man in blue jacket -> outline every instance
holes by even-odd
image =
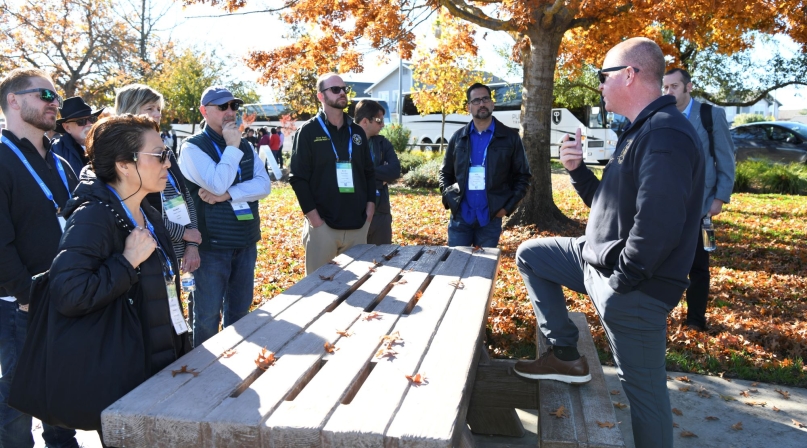
[[[704,185],[704,163],[697,133],[687,119],[675,108],[675,98],[660,95],[665,66],[664,56],[657,44],[647,38],[633,38],[620,43],[609,51],[599,72],[601,93],[607,110],[627,117],[631,123],[619,138],[616,150],[599,180],[584,164],[579,129],[573,142],[565,136],[560,149],[560,161],[569,172],[573,186],[591,210],[584,238],[546,238],[527,241],[519,247],[516,258],[542,333],[552,348],[535,360],[516,363],[515,372],[523,377],[581,383],[591,380],[588,365],[577,349],[578,331],[569,318],[561,285],[589,295],[599,315],[617,366],[619,375],[630,403],[633,432],[637,447],[672,447],[672,415],[666,384],[665,355],[667,314],[677,303],[689,283],[687,278],[698,236]]]
[[[704,200],[701,214],[702,218],[715,216],[721,213],[723,204],[728,203],[734,186],[735,168],[735,151],[724,109],[717,107],[711,107],[712,130],[710,135],[702,121],[702,112],[707,109],[691,97],[693,86],[690,75],[686,70],[675,68],[667,71],[663,79],[663,93],[676,97],[676,107],[687,117],[698,133],[705,162],[705,171]],[[687,310],[686,325],[691,329],[702,331],[706,329],[706,309],[710,285],[709,254],[704,248],[702,234],[696,243],[695,256],[689,275],[690,285],[686,293]]]
[[[490,88],[482,83],[475,83],[466,90],[467,108],[473,120],[466,126],[458,130],[451,138],[441,167],[439,182],[443,205],[452,212],[448,228],[448,246],[464,246],[497,247],[502,229],[502,218],[512,213],[525,195],[530,182],[531,174],[522,141],[517,131],[504,125],[493,116],[494,104]]]

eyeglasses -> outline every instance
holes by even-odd
[[[139,153],[133,153],[134,155],[134,161],[138,161],[137,160],[139,154],[148,155],[156,157],[158,157],[161,164],[164,163],[168,156],[169,151],[166,147],[161,153],[157,154],[145,152]]]
[[[380,124],[382,124],[384,120],[382,119],[384,118],[377,117],[373,117],[372,119],[375,123]]]
[[[232,101],[234,102],[230,102],[218,105],[208,105],[205,107],[213,106],[217,107],[220,111],[226,111],[229,107],[232,111],[236,111],[240,109],[241,103],[236,101]]]
[[[66,123],[76,123],[78,126],[83,127],[89,124],[87,123],[92,124],[96,123],[99,119],[99,117],[97,116],[88,116],[90,117],[86,117],[74,120],[66,121]]]
[[[607,76],[603,73],[619,71],[631,67],[635,73],[639,73],[640,71],[639,69],[631,66],[615,66],[617,67],[612,67],[600,70],[597,72],[600,83],[604,84],[607,78]]]
[[[483,103],[488,104],[492,102],[492,100],[490,97],[486,96],[486,97],[479,98],[475,98],[475,99],[469,101],[469,103],[476,106],[481,104]]]
[[[43,88],[32,88],[16,92],[12,92],[16,95],[38,92],[39,94],[39,98],[47,103],[51,103],[56,100],[60,109],[63,105],[63,99],[55,92],[49,89]]]
[[[321,92],[324,92],[328,90],[332,93],[335,94],[339,94],[343,90],[345,94],[347,94],[351,92],[351,87],[349,86],[334,86],[332,87],[327,87],[321,90]]]

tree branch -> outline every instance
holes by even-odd
[[[751,106],[764,99],[773,91],[782,88],[792,85],[802,85],[807,86],[807,82],[799,81],[794,80],[778,84],[761,91],[757,95],[757,96],[749,100],[743,102],[722,100],[716,98],[707,92],[700,91],[695,89],[693,93],[695,96],[699,96],[718,106],[735,106],[742,107]]]
[[[476,25],[493,30],[512,31],[517,31],[511,21],[505,21],[494,19],[488,16],[479,8],[469,5],[462,0],[439,0],[439,4],[447,8],[453,15]]]

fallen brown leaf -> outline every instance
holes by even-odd
[[[599,427],[604,428],[608,428],[610,429],[614,427],[615,425],[614,423],[610,422],[604,422],[596,421]]]
[[[705,420],[710,421],[714,421],[719,420],[719,418],[714,416],[707,416],[706,415]]]
[[[678,428],[679,426],[677,423],[673,422],[673,426],[674,428]]]
[[[418,373],[414,375],[405,375],[405,377],[409,380],[412,385],[418,386],[422,385],[427,384],[426,378],[423,374]]]
[[[673,408],[672,411],[675,415],[682,416],[683,416],[683,412],[680,410],[676,408]]]
[[[778,389],[775,389],[775,393],[776,392],[783,396],[784,399],[790,399],[790,395],[789,391],[782,390]]]
[[[381,320],[382,316],[378,313],[374,311],[368,314],[363,317],[363,320],[368,321],[375,319]]]
[[[732,429],[737,430],[743,430],[743,427],[742,422],[737,422],[736,424],[732,425],[731,426]]]
[[[380,349],[379,349],[375,356],[375,357],[379,358],[383,358],[386,357],[391,359],[395,357],[398,353],[390,347],[384,346]]]
[[[223,358],[229,358],[236,354],[237,353],[236,349],[228,349],[223,352],[222,355]]]
[[[266,350],[266,347],[262,348],[257,357],[254,361],[257,367],[262,370],[266,371],[269,367],[275,363],[276,359],[275,354]]]
[[[328,342],[325,342],[324,344],[324,348],[327,353],[331,353],[331,354],[340,349],[338,348]]]
[[[449,282],[449,285],[454,286],[458,289],[464,289],[464,284],[459,279],[454,281]]]
[[[405,279],[401,279],[399,280],[390,284],[395,285],[402,285],[407,283],[407,280]]]
[[[684,392],[688,392],[691,388],[691,386],[682,386],[684,387],[679,387],[679,391]]]
[[[480,252],[484,252],[484,249],[482,247],[478,246],[474,246],[472,250],[472,253]]]
[[[697,393],[700,397],[705,398],[711,398],[711,393],[702,386],[701,386],[698,391]]]
[[[181,366],[180,370],[173,370],[171,371],[172,375],[172,377],[174,377],[179,374],[190,374],[195,377],[199,375],[199,372],[196,371],[196,369],[189,369],[188,370],[187,365],[182,365],[184,366]]]
[[[676,380],[687,383],[691,383],[691,380],[687,377],[689,376],[680,376],[675,378],[677,379]]]
[[[753,382],[751,385],[751,387],[755,387],[758,386],[759,383],[757,382]]]
[[[748,389],[740,392],[740,395],[744,397],[750,397]]]
[[[613,390],[611,390],[610,393],[612,395],[619,395],[620,393],[620,391],[615,389]]]
[[[683,431],[680,433],[681,437],[690,438],[695,437],[695,438],[699,437],[695,434],[689,431]]]
[[[791,419],[794,425],[800,428],[807,428],[807,425],[804,424],[794,419]]]
[[[349,337],[353,335],[353,332],[351,332],[347,330],[336,330],[336,333],[341,336],[345,337]]]
[[[624,409],[627,408],[627,405],[623,403],[619,402],[613,402],[613,404],[616,408],[620,409]]]
[[[778,412],[781,410],[775,406],[773,406],[772,409],[773,411]]]
[[[751,406],[758,406],[765,407],[767,403],[765,402],[751,401],[745,402],[746,405]]]
[[[559,408],[554,411],[551,411],[550,414],[555,416],[557,418],[564,418],[568,417],[569,413],[563,405],[562,404]]]

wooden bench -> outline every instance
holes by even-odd
[[[363,245],[354,247],[313,273],[154,376],[102,412],[104,440],[110,446],[131,447],[442,447],[475,445],[466,421],[480,355],[489,364],[482,342],[500,255],[498,249]],[[276,362],[264,371],[256,366],[256,359],[264,348],[277,356]],[[378,356],[384,336],[399,335],[401,339],[390,346],[396,352],[392,357]],[[405,377],[418,374],[425,375],[425,384],[417,385]],[[325,344],[334,344],[336,351],[329,354]]]

